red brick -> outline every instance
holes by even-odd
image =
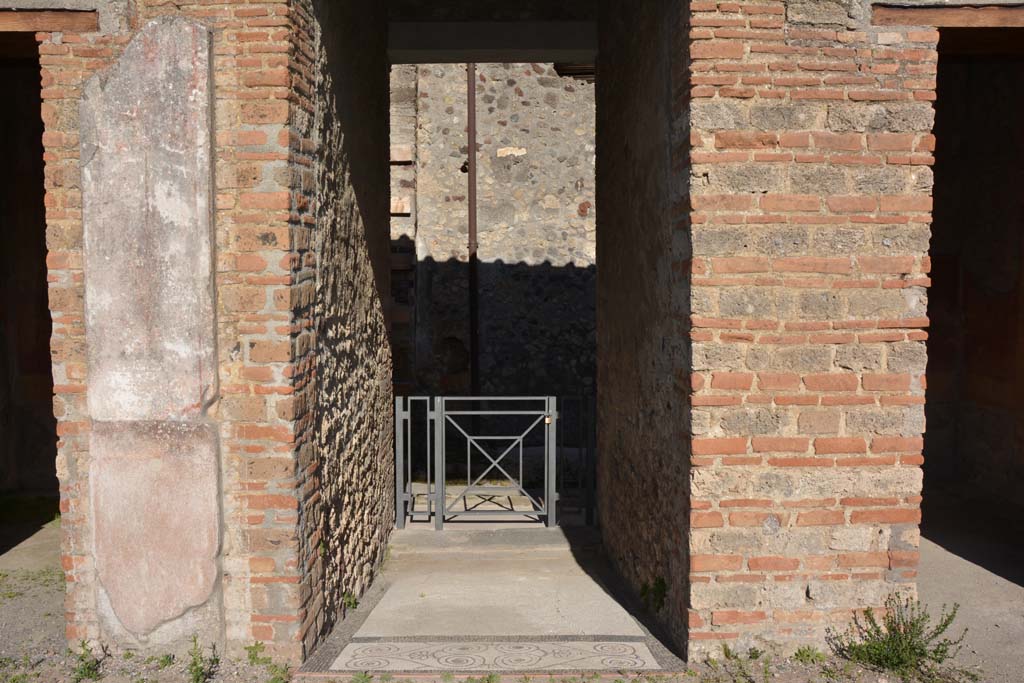
[[[820,198],[814,195],[765,195],[761,197],[759,204],[761,208],[768,211],[816,211],[820,209]]]
[[[787,257],[773,260],[773,269],[780,272],[791,272],[837,274],[848,273],[852,271],[852,266],[849,258],[807,257]]]
[[[804,376],[803,381],[806,388],[812,391],[825,391],[832,392],[855,391],[858,387],[858,377],[854,374],[823,373]]]
[[[816,453],[823,454],[864,453],[868,449],[864,439],[859,437],[819,437],[814,440],[814,448]]]
[[[889,568],[889,557],[887,552],[851,552],[849,553],[841,553],[838,557],[838,566],[846,568],[865,567],[876,567]]]
[[[739,59],[743,57],[745,53],[745,47],[744,43],[736,41],[695,41],[690,48],[690,54],[693,59]]]
[[[727,438],[696,438],[692,440],[692,453],[695,455],[733,455],[746,453],[747,447],[747,439],[744,437],[731,437]]]
[[[785,571],[798,569],[800,565],[800,560],[795,558],[790,558],[775,556],[765,556],[763,557],[753,557],[748,560],[748,566],[750,570],[757,571]]]
[[[842,510],[811,510],[798,513],[796,524],[798,526],[827,526],[840,525],[845,523],[845,516]]]
[[[733,624],[753,624],[762,622],[766,620],[767,616],[765,612],[759,611],[717,610],[712,613],[712,624],[716,625]]]
[[[692,528],[707,528],[720,527],[724,526],[724,521],[723,516],[720,512],[713,511],[709,512],[690,512],[690,523]]]
[[[909,374],[864,374],[862,380],[864,389],[870,391],[909,391],[911,378]]]
[[[691,571],[697,572],[726,571],[736,571],[742,569],[743,559],[742,555],[733,555],[695,554],[691,556]]]
[[[763,373],[758,373],[758,383],[761,390],[765,391],[788,390],[794,390],[799,388],[800,382],[800,377],[795,373]]]
[[[909,273],[913,272],[915,259],[911,256],[887,257],[889,256],[870,256],[862,255],[857,257],[858,266],[861,271],[867,273],[892,273],[896,274]]]
[[[808,449],[809,443],[809,439],[804,437],[774,437],[764,436],[764,437],[752,437],[752,447],[755,452],[804,452]]]
[[[720,372],[713,372],[711,386],[713,389],[734,390],[750,390],[754,377],[752,373]]]
[[[863,523],[896,524],[908,523],[920,524],[920,509],[906,509],[896,508],[894,509],[880,509],[858,510],[852,511],[850,519],[853,524]]]
[[[871,443],[871,450],[876,453],[891,452],[917,452],[923,449],[923,437],[883,437],[879,436],[874,438]]]
[[[776,134],[757,131],[722,131],[715,134],[715,146],[720,149],[727,148],[738,148],[747,149],[773,147],[779,142]]]
[[[730,273],[744,273],[767,272],[770,270],[770,260],[765,257],[724,257],[722,258],[712,258],[711,262],[714,272],[719,274]]]

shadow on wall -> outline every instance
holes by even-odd
[[[595,311],[596,267],[590,266],[512,263],[479,262],[477,296],[479,311],[478,339],[481,395],[594,395],[596,385],[596,320]],[[392,294],[396,304],[393,332],[396,390],[402,394],[437,395],[469,392],[471,385],[471,350],[469,264],[459,260],[436,261],[430,258],[410,264],[415,273],[413,285],[399,277],[394,278]],[[408,236],[392,241],[392,252],[410,253],[413,248]]]

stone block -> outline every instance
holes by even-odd
[[[212,210],[210,33],[203,25],[170,16],[150,23],[134,38],[116,64],[87,80],[81,102],[80,123],[84,236],[85,308],[89,369],[88,412],[97,420],[156,420],[201,414],[217,392],[217,359],[215,350]]]
[[[165,422],[96,422],[90,434],[91,462],[89,472],[94,529],[94,553],[99,586],[118,623],[107,626],[116,633],[122,628],[138,639],[212,600],[219,573],[217,559],[220,542],[218,439],[215,426]]]

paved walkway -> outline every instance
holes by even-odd
[[[464,526],[451,524],[442,532],[413,527],[393,534],[390,558],[375,587],[303,669],[315,671],[449,672],[486,673],[497,671],[558,672],[641,670],[680,670],[684,665],[638,620],[639,606],[621,601],[613,576],[600,554],[597,536],[592,530]]]
[[[960,608],[953,630],[957,636],[965,626],[969,629],[959,659],[965,664],[981,666],[986,675],[984,680],[994,683],[1018,683],[1024,679],[1021,669],[1024,664],[1024,522],[1016,517],[1000,516],[999,507],[965,501],[939,492],[925,492],[918,588],[920,599],[930,607],[936,617],[942,605],[958,603]]]

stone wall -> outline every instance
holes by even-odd
[[[932,337],[929,350],[927,417],[930,429],[925,441],[926,482],[930,488],[943,486],[959,495],[976,498],[1007,513],[1024,514],[1024,504],[1019,493],[1024,485],[1024,428],[1020,379],[1023,368],[1020,350],[1024,339],[1024,276],[1022,272],[1024,215],[1019,198],[1022,177],[1019,161],[1024,142],[1016,122],[1024,105],[1024,65],[1020,56],[967,55],[943,52],[940,56],[936,125],[935,208],[931,252],[935,284],[929,305]],[[973,136],[981,130],[999,145],[977,145]]]
[[[693,403],[692,427],[690,653],[718,651],[722,640],[742,650],[761,641],[821,643],[825,627],[868,605],[880,605],[890,591],[914,594],[920,517],[928,257],[937,31],[920,28],[873,28],[861,2],[776,2],[741,3],[691,2],[692,271]]]
[[[312,57],[297,73],[296,91],[303,95],[293,120],[299,139],[294,147],[303,170],[295,205],[311,207],[296,227],[309,239],[296,278],[303,291],[293,302],[302,331],[297,341],[296,412],[302,431],[297,435],[300,473],[299,566],[301,574],[300,637],[307,654],[345,614],[346,599],[361,597],[383,560],[388,536],[394,524],[394,480],[391,366],[387,313],[389,298],[388,161],[380,152],[388,147],[388,70],[384,48],[384,32],[366,29],[383,26],[380,10],[323,0],[310,3],[298,16],[305,22],[298,36],[301,52]]]
[[[476,68],[479,275],[476,290],[479,312],[479,388],[483,394],[593,394],[595,379],[594,316],[595,240],[593,84],[558,75],[551,64],[480,64]],[[399,271],[408,273],[410,258],[416,261],[413,289],[396,282],[395,296],[402,300],[396,322],[414,339],[394,341],[409,355],[397,363],[408,370],[407,384],[415,393],[466,393],[471,387],[467,195],[466,66],[437,64],[395,68],[392,75],[393,103],[393,197],[392,238]],[[415,141],[409,139],[409,117],[415,117]]]
[[[672,59],[684,49],[682,23],[686,18],[680,2],[661,0],[637,5],[609,3],[600,20],[617,31],[602,31],[598,69],[597,134],[597,185],[602,204],[598,227],[598,396],[597,499],[603,541],[610,559],[662,622],[677,645],[685,646],[689,565],[686,540],[688,501],[689,445],[687,439],[689,366],[686,324],[689,303],[686,264],[689,253],[684,207],[686,187],[686,132],[680,115],[685,114],[686,79],[683,64]]]
[[[10,101],[0,112],[0,129],[7,131],[0,143],[0,155],[9,162],[3,166],[0,188],[4,210],[4,247],[0,252],[0,491],[17,490],[56,495],[57,485],[54,466],[56,436],[52,405],[53,382],[49,354],[50,318],[47,303],[45,227],[43,187],[42,124],[39,114],[40,97],[39,66],[35,43],[30,38],[26,41],[5,41],[9,52],[14,45],[24,44],[25,58],[10,54],[0,62],[0,78],[10,94]]]

